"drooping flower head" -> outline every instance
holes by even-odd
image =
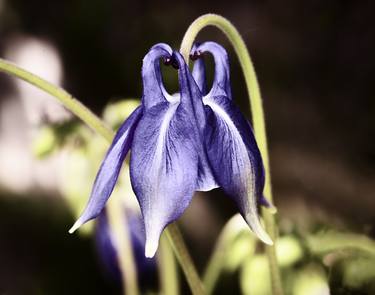
[[[133,189],[139,201],[144,219],[147,239],[146,246],[146,256],[153,256],[157,248],[159,238],[162,231],[166,225],[180,217],[189,204],[196,189],[200,186],[205,184],[199,173],[200,169],[199,164],[204,151],[197,123],[200,117],[204,118],[203,110],[196,110],[197,99],[200,93],[199,89],[195,83],[180,53],[166,50],[167,45],[159,45],[152,48],[145,58],[143,65],[143,82],[144,88],[142,102],[144,109],[143,115],[135,131],[132,148],[130,164],[130,172]],[[163,85],[160,70],[160,58],[172,59],[178,69],[178,76],[180,92],[176,95],[172,96],[167,93]]]
[[[144,220],[146,235],[145,255],[150,258],[155,254],[160,236],[165,226],[179,218],[189,204],[195,191],[207,191],[220,186],[235,200],[241,213],[251,228],[265,243],[272,244],[271,240],[261,226],[258,213],[257,204],[263,202],[264,171],[259,151],[249,124],[234,105],[231,99],[228,58],[224,49],[215,43],[207,42],[193,48],[195,57],[207,51],[214,56],[216,69],[212,89],[207,91],[206,86],[203,59],[197,59],[192,75],[180,53],[172,50],[167,44],[155,44],[144,58],[142,70],[143,88],[142,103],[124,123],[119,129],[97,175],[89,202],[83,213],[72,228],[71,232],[87,221],[97,216],[103,208],[112,191],[127,153],[131,148],[130,173],[132,187],[139,202]],[[163,84],[160,68],[160,59],[178,69],[179,93],[170,96]]]
[[[196,81],[201,86],[203,97],[203,102],[206,114],[206,127],[204,137],[204,144],[215,179],[220,186],[237,204],[241,214],[254,232],[265,243],[272,244],[271,240],[260,224],[258,210],[258,204],[270,206],[263,194],[265,175],[261,156],[250,124],[235,105],[232,99],[230,80],[228,55],[224,48],[215,42],[206,42],[194,47],[192,51],[192,57],[197,60],[193,74]],[[203,63],[202,56],[206,53],[211,53],[214,59],[215,70],[212,88],[208,91],[203,88],[205,84],[205,74],[204,67],[199,63]]]

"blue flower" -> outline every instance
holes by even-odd
[[[230,80],[228,55],[224,48],[215,42],[206,42],[199,45],[195,45],[192,50],[191,57],[196,60],[193,72],[193,77],[200,88],[203,96],[203,102],[206,115],[206,121],[204,135],[204,144],[215,179],[219,185],[236,202],[241,214],[255,234],[266,244],[273,244],[271,240],[260,224],[258,213],[258,204],[268,207],[272,206],[263,195],[265,180],[265,174],[261,156],[250,124],[235,105],[232,99]],[[204,53],[211,53],[214,59],[215,69],[212,87],[208,92],[206,86],[205,71],[203,57]]]
[[[130,173],[132,187],[139,202],[144,220],[146,236],[145,257],[153,257],[157,249],[159,238],[165,226],[179,218],[189,204],[195,191],[207,191],[220,186],[235,200],[241,213],[251,228],[261,240],[268,244],[273,243],[260,224],[258,210],[258,203],[266,204],[262,194],[264,183],[264,172],[261,157],[250,125],[234,105],[231,98],[228,57],[224,49],[215,43],[207,42],[194,48],[193,56],[197,56],[205,52],[210,52],[214,57],[216,66],[214,82],[211,91],[206,91],[203,59],[197,59],[192,75],[179,52],[172,50],[167,44],[156,44],[144,58],[142,67],[143,89],[142,103],[123,124],[119,129],[97,175],[90,199],[83,213],[69,232],[72,232],[86,222],[96,217],[102,210],[112,191],[127,153],[131,148]],[[160,67],[160,59],[178,69],[179,85],[180,93],[173,95],[168,94],[163,85]]]
[[[140,282],[140,287],[150,283],[156,274],[156,259],[148,259],[144,257],[145,236],[143,224],[140,214],[129,209],[123,209],[126,210],[126,221],[124,216],[124,222],[126,222],[130,233],[130,239],[137,269],[138,279]],[[118,262],[118,247],[117,242],[112,233],[109,225],[106,211],[104,209],[98,216],[95,228],[95,242],[99,258],[107,273],[112,280],[121,284],[121,274]]]

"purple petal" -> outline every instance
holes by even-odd
[[[195,52],[199,52],[201,54],[207,52],[211,53],[213,56],[215,64],[215,70],[213,83],[212,87],[207,96],[219,95],[223,95],[229,98],[227,99],[232,99],[231,89],[230,84],[229,61],[227,53],[224,48],[220,45],[214,42],[206,42],[194,47],[192,52],[193,56]],[[199,61],[200,57],[197,61]]]
[[[194,66],[197,75],[201,76],[200,82],[201,86],[197,85],[195,78],[190,73],[181,55],[176,51],[174,57],[184,73],[183,78],[181,81],[181,90],[186,97],[191,97],[190,99],[195,116],[195,119],[197,123],[200,140],[197,141],[197,149],[199,152],[198,175],[196,189],[198,191],[209,191],[218,187],[218,185],[212,171],[203,142],[204,142],[204,132],[206,128],[206,116],[202,99],[202,94],[201,90],[204,84],[203,80],[205,79],[204,66],[202,61],[197,60]]]
[[[69,231],[71,233],[73,232],[86,222],[98,216],[104,207],[113,190],[119,174],[122,164],[131,145],[135,128],[142,115],[143,108],[140,106],[132,113],[119,129],[102,163],[95,180],[89,201],[84,211],[74,225]]]
[[[142,68],[143,90],[143,94],[142,103],[145,107],[147,109],[165,101],[165,100],[172,101],[176,101],[176,98],[168,94],[163,85],[160,67],[160,59],[162,58],[166,59],[171,58],[172,54],[172,50],[168,44],[160,43],[153,46],[144,58]]]
[[[258,204],[263,200],[264,176],[264,170],[260,152],[250,125],[230,98],[230,94],[229,73],[229,67],[227,55],[224,49],[218,44],[211,42],[207,42],[199,46],[197,49],[203,52],[207,51],[213,54],[216,68],[213,86],[208,95],[203,98],[203,101],[206,106],[207,122],[205,141],[207,153],[217,181],[227,194],[233,198],[237,204],[240,212],[256,235],[264,242],[268,244],[272,244],[272,240],[264,230],[260,222],[258,208]]]
[[[251,129],[237,108],[225,97],[218,97],[214,100],[208,100],[206,101],[209,108],[207,112],[210,127],[207,130],[207,134],[206,145],[209,158],[217,180],[220,185],[225,191],[229,195],[235,200],[241,213],[251,228],[261,240],[268,244],[272,244],[271,240],[260,224],[257,206],[262,194],[264,183],[264,174],[261,157],[258,149]]]
[[[197,52],[197,46],[199,46],[199,44],[195,43],[192,49],[192,53],[196,53],[193,57],[195,60],[193,68],[192,75],[202,94],[202,95],[206,95],[208,91],[207,86],[206,76],[206,72],[204,60],[204,56],[199,53],[201,52]]]
[[[135,131],[131,154],[130,173],[133,188],[140,205],[145,224],[146,238],[145,256],[153,257],[157,249],[160,235],[166,225],[175,220],[182,214],[189,204],[196,188],[198,165],[198,158],[197,143],[200,139],[193,110],[191,92],[188,88],[186,75],[190,75],[184,64],[180,64],[179,79],[181,92],[179,101],[173,102],[168,101],[162,92],[155,92],[147,88],[149,84],[144,85],[144,101],[157,101],[160,102],[146,109]]]

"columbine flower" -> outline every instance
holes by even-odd
[[[261,155],[259,150],[250,124],[233,103],[231,91],[228,55],[224,48],[215,42],[206,42],[200,45],[195,45],[192,50],[191,57],[197,59],[193,71],[193,75],[202,92],[206,118],[204,141],[205,149],[216,181],[228,195],[232,197],[237,204],[241,214],[255,234],[265,243],[272,245],[272,241],[262,227],[259,221],[258,210],[258,204],[268,207],[272,206],[263,195],[265,176]],[[215,70],[212,88],[208,91],[206,90],[205,71],[202,57],[204,53],[212,54],[215,64]]]
[[[189,204],[195,190],[206,191],[221,186],[237,203],[241,213],[255,233],[267,244],[273,243],[261,226],[257,209],[257,201],[263,201],[264,173],[261,158],[250,126],[231,101],[229,77],[229,67],[226,53],[223,48],[211,41],[197,47],[194,56],[207,51],[213,53],[216,65],[215,76],[212,89],[206,94],[203,60],[196,61],[194,72],[195,81],[180,53],[174,51],[166,44],[156,44],[144,58],[142,67],[143,89],[142,103],[123,124],[119,129],[97,175],[90,199],[83,213],[72,228],[70,233],[100,213],[112,191],[127,153],[131,148],[130,175],[133,189],[139,202],[144,220],[146,236],[145,256],[150,257],[154,256],[158,246],[159,237],[165,226],[179,218]],[[178,69],[180,92],[172,96],[164,89],[160,69],[160,59]]]
[[[145,236],[143,222],[139,213],[129,209],[124,209],[126,212],[126,221],[125,216],[123,221],[126,222],[130,233],[130,239],[137,269],[138,277],[140,281],[140,286],[144,286],[144,283],[149,284],[156,272],[156,259],[148,259],[144,257]],[[118,264],[118,245],[116,239],[111,231],[108,221],[107,213],[104,209],[98,217],[95,228],[95,239],[97,251],[100,259],[106,271],[110,276],[111,279],[119,283],[121,282],[121,275],[120,268]]]

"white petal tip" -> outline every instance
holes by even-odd
[[[263,228],[259,227],[261,228],[258,228],[255,232],[255,233],[262,242],[270,246],[272,246],[274,244],[272,240],[268,234],[263,230]]]
[[[259,239],[266,244],[271,246],[274,244],[272,240],[268,234],[263,228],[258,218],[255,214],[249,214],[247,219],[246,220],[252,230]]]
[[[156,252],[158,247],[158,243],[156,242],[152,242],[148,241],[146,242],[145,251],[145,257],[148,258],[153,258]]]
[[[69,233],[71,234],[75,232],[79,227],[81,227],[82,224],[83,223],[78,220],[79,221],[75,222],[75,224],[69,229]]]
[[[273,246],[274,244],[274,243],[271,238],[267,235],[265,237],[264,235],[261,239],[264,243],[270,246]]]

